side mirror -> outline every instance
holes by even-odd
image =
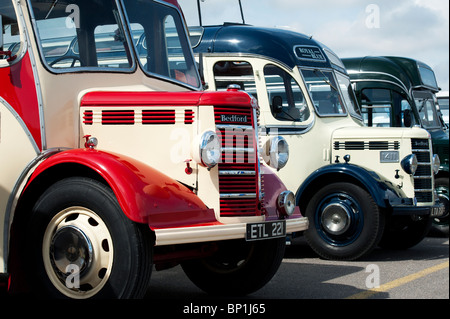
[[[412,125],[412,119],[411,110],[407,109],[406,108],[403,112],[403,123],[405,127],[411,127]]]
[[[14,61],[17,57],[18,56],[14,55],[13,54],[11,51],[7,50],[8,51],[3,51],[4,40],[3,35],[3,27],[4,29],[3,22],[3,18],[1,14],[0,17],[0,59],[5,60],[8,62],[10,62]]]
[[[272,112],[275,114],[277,114],[281,112],[282,110],[282,97],[280,96],[274,96],[272,99],[272,106],[271,104]]]

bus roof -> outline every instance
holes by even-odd
[[[194,53],[235,53],[252,54],[264,56],[280,61],[291,68],[298,66],[318,68],[335,68],[346,74],[344,66],[338,57],[333,51],[314,39],[303,34],[283,29],[257,27],[249,25],[239,24],[225,24],[220,26],[204,26],[202,35],[200,41],[195,41],[198,43],[194,48]]]
[[[342,60],[352,80],[369,80],[392,82],[405,88],[407,92],[414,88],[420,88],[429,89],[437,93],[439,89],[433,70],[426,64],[420,61],[409,58],[389,56],[365,56],[367,57],[344,58]]]

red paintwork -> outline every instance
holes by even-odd
[[[164,0],[167,2],[172,4],[177,7],[180,11],[182,11],[180,6],[177,0]]]
[[[250,96],[242,91],[234,92],[181,92],[110,92],[103,91],[99,92],[90,92],[83,96],[81,103],[82,107],[121,107],[133,105],[133,107],[154,106],[171,106],[175,107],[198,106],[204,105],[223,106],[241,107],[248,108],[252,101]]]
[[[29,55],[27,52],[21,60],[9,67],[0,68],[0,78],[1,82],[0,89],[0,96],[6,100],[14,109],[23,121],[31,134],[39,150],[42,150],[42,139],[40,125],[40,120],[38,102],[34,77]]]
[[[89,167],[103,177],[113,190],[122,209],[128,218],[139,223],[147,223],[151,229],[202,225],[218,223],[213,210],[207,208],[203,202],[191,190],[169,177],[137,160],[124,156],[91,149],[76,149],[59,153],[45,160],[33,173],[27,185],[31,184],[35,178],[46,170],[59,164],[74,163]]]
[[[261,164],[261,172],[264,184],[264,206],[267,212],[267,220],[272,220],[279,219],[277,212],[277,203],[278,195],[287,190],[285,186],[280,179],[275,173],[265,166]],[[288,218],[297,218],[302,217],[300,210],[298,206],[296,206],[293,214]]]

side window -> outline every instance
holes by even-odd
[[[192,55],[191,47],[186,35],[184,24],[177,11],[173,8],[154,1],[145,0],[139,1],[123,1],[124,5],[130,25],[134,44],[139,56],[139,61],[142,68],[145,72],[154,75],[159,75],[171,79],[196,87],[201,86],[197,71],[197,66],[194,62]]]
[[[353,116],[359,118],[361,118],[361,112],[358,104],[355,97],[355,94],[352,87],[350,80],[347,75],[345,76],[339,72],[336,72],[336,77],[338,81],[338,83],[340,87],[343,98],[347,106],[348,112]]]
[[[419,114],[421,123],[425,128],[429,128],[440,127],[440,122],[436,110],[436,106],[434,102],[434,99],[431,93],[427,92],[418,92],[414,91],[413,94],[415,101],[416,106],[418,109]]]
[[[411,127],[417,123],[414,113],[407,99],[401,94],[396,91],[385,89],[364,89],[361,94],[362,110],[364,121],[368,126],[381,127]]]
[[[165,18],[164,25],[164,34],[166,42],[167,48],[166,48],[169,61],[169,72],[171,77],[181,82],[190,84],[197,87],[197,78],[191,75],[188,69],[188,64],[183,53],[183,48],[177,29],[173,16],[169,15]]]
[[[405,97],[398,93],[399,92],[393,91],[392,96],[394,105],[394,109],[399,111],[395,113],[396,118],[395,122],[400,124],[395,126],[407,127],[411,127],[418,124],[417,120],[414,114],[414,112],[411,106]]]
[[[215,63],[213,71],[214,71],[215,86],[217,91],[222,91],[226,90],[229,85],[236,84],[240,86],[242,90],[244,90],[248,93],[257,98],[256,85],[254,76],[253,69],[250,63],[246,62],[238,61],[223,61]]]
[[[306,120],[310,117],[310,113],[302,91],[298,84],[290,74],[276,66],[270,64],[265,66],[264,71],[264,75],[272,114],[278,121],[291,121],[302,122]]]
[[[0,51],[9,51],[12,53],[9,55],[0,55],[1,60],[5,59],[9,59],[17,55],[20,48],[20,38],[19,31],[16,14],[13,6],[11,1],[0,1],[0,26],[2,26],[2,31],[0,39]]]
[[[391,125],[392,108],[391,101],[390,91],[386,89],[363,89],[361,95],[361,101],[362,113],[365,124],[371,127],[390,127]]]
[[[64,2],[55,2],[51,5],[45,6],[41,1],[31,0],[34,15],[36,30],[41,49],[41,58],[50,68],[71,70],[82,67],[99,68],[131,68],[131,60],[124,32],[119,22],[118,10],[113,1],[85,1],[75,0],[68,4]]]

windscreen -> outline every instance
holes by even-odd
[[[438,97],[438,101],[440,108],[442,114],[444,119],[444,122],[448,124],[449,122],[449,98],[447,97]]]
[[[433,128],[441,127],[433,97],[433,95],[429,92],[413,91],[413,95],[417,109],[419,113],[420,121],[423,127],[428,129]]]
[[[331,71],[316,69],[303,69],[301,71],[317,112],[321,116],[328,116],[345,115],[346,113],[345,107],[335,79]]]
[[[83,71],[116,71],[132,72],[138,63],[147,75],[155,75],[186,84],[196,88],[200,87],[199,77],[183,21],[177,8],[173,6],[149,0],[127,0],[122,2],[111,0],[102,1],[96,0],[29,0],[40,47],[41,59],[48,68],[59,73]]]

